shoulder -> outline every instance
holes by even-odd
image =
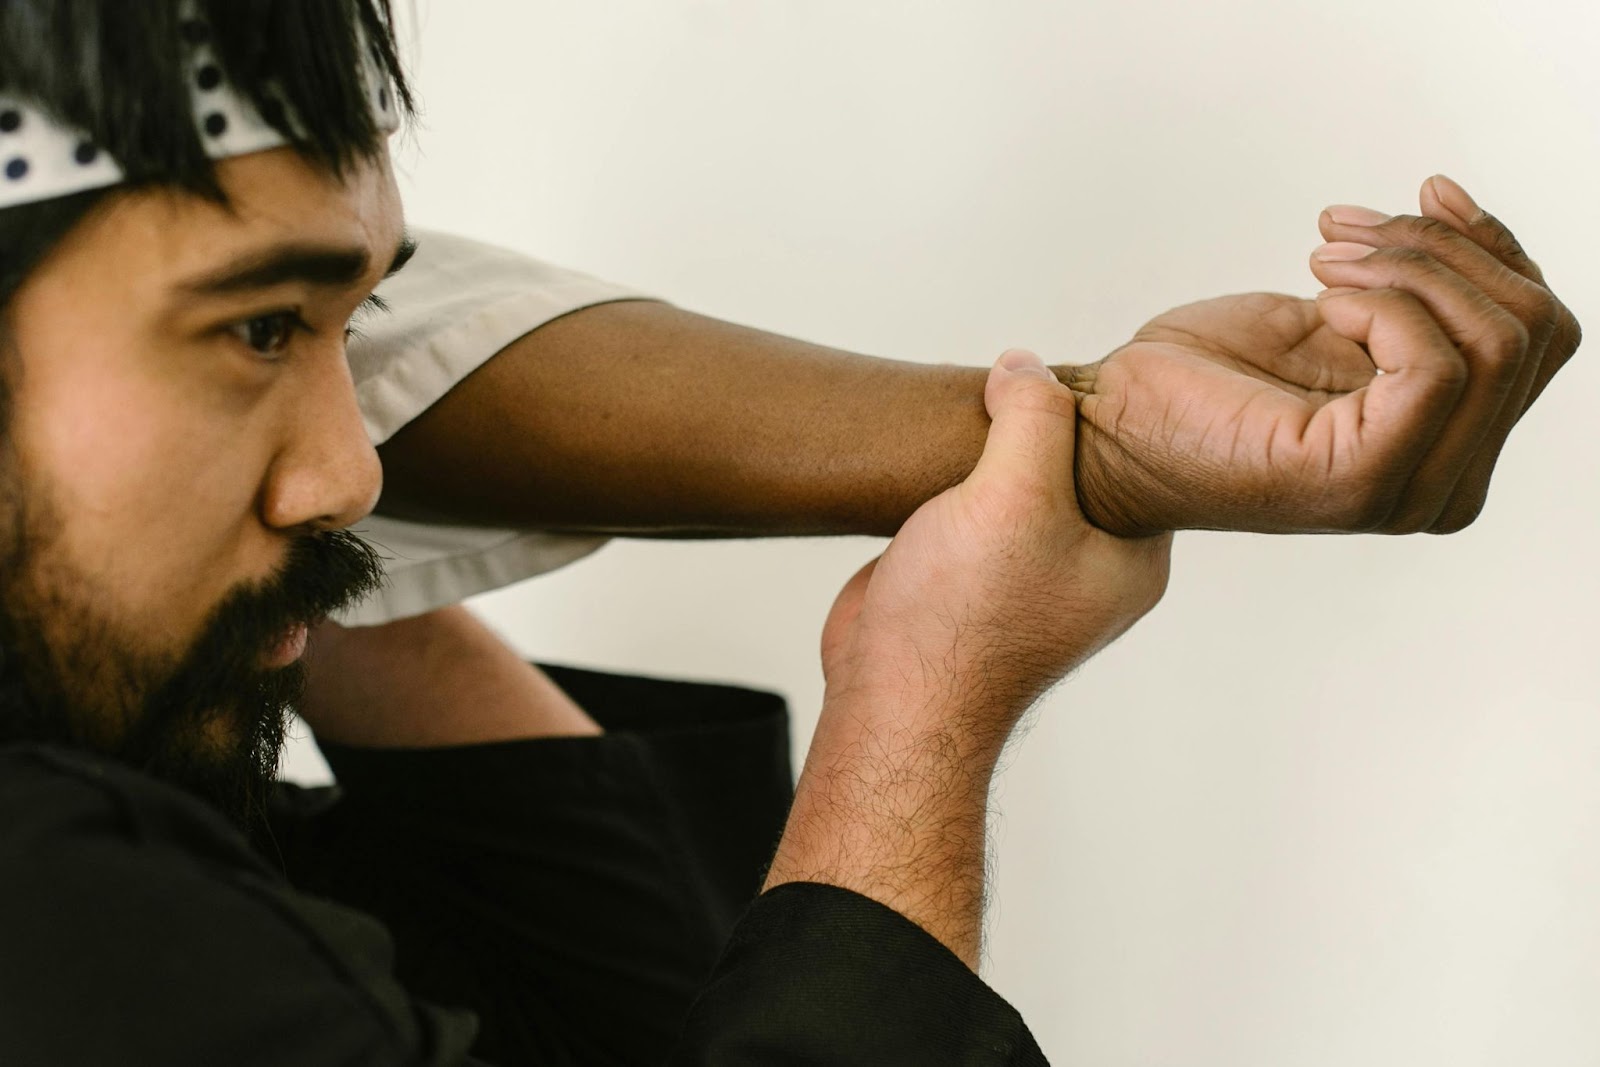
[[[255,860],[242,836],[219,812],[182,790],[108,758],[85,751],[47,744],[0,745],[0,857],[11,858],[31,851],[97,840],[118,840],[159,848],[165,845],[196,854],[222,853],[232,861],[248,866]]]
[[[0,747],[0,1046],[8,1062],[55,1064],[221,1062],[233,1064],[367,1062],[361,1055],[382,1053],[374,1062],[411,1061],[419,1040],[417,1015],[390,973],[391,944],[381,924],[360,913],[298,894],[252,853],[243,837],[207,806],[176,789],[90,755],[40,746]]]

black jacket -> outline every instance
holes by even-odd
[[[746,714],[702,715],[707,707],[750,708],[750,691],[547,668],[609,731],[603,738],[524,741],[433,750],[379,751],[323,745],[341,785],[314,790],[283,785],[272,837],[252,843],[206,804],[162,782],[89,754],[46,746],[0,747],[0,1063],[10,1067],[102,1067],[560,1064],[1033,1065],[1046,1062],[1019,1015],[939,942],[887,906],[834,886],[792,883],[751,900],[781,815],[769,775],[729,776],[728,729],[770,756],[775,737]],[[712,827],[749,821],[744,846]],[[621,723],[646,704],[655,722]],[[664,714],[675,699],[695,715]]]

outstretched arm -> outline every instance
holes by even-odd
[[[858,355],[710,318],[665,303],[637,300],[600,304],[558,318],[513,342],[378,448],[386,472],[382,511],[403,518],[664,537],[854,534],[891,535],[919,504],[963,478],[975,462],[986,432],[982,368],[910,363]]]
[[[1326,283],[1370,291],[1337,304],[1261,292],[1223,298],[1165,313],[1103,361],[1052,368],[1083,396],[1076,482],[1082,510],[1100,528],[1125,536],[1188,527],[1273,532],[1458,530],[1477,514],[1505,436],[1579,344],[1579,327],[1503,224],[1477,210],[1453,184],[1430,178],[1421,191],[1421,213],[1371,226],[1321,219],[1325,238],[1385,249],[1367,261],[1316,261],[1313,272]],[[966,477],[979,457],[985,429],[982,368],[908,363],[845,352],[706,317],[657,301],[625,301],[591,307],[554,320],[509,345],[379,448],[387,475],[381,510],[401,518],[656,537],[893,534],[919,504]],[[1378,365],[1408,369],[1386,383],[1375,373]]]

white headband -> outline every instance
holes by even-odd
[[[120,183],[126,176],[114,159],[79,130],[63,125],[23,99],[0,93],[0,210]],[[210,27],[196,15],[185,19],[182,28],[187,51],[193,119],[207,155],[215,160],[287,145],[289,141],[261,116],[250,101],[227,84],[223,69],[210,43]],[[357,38],[362,78],[376,127],[386,135],[399,128],[399,112],[392,88],[382,73],[378,54],[358,25]],[[281,95],[277,97],[290,128],[298,131],[304,128]]]

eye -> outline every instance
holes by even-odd
[[[310,328],[297,312],[289,311],[279,311],[245,320],[228,327],[228,331],[256,353],[265,356],[281,356],[296,332],[302,330],[310,333]]]

